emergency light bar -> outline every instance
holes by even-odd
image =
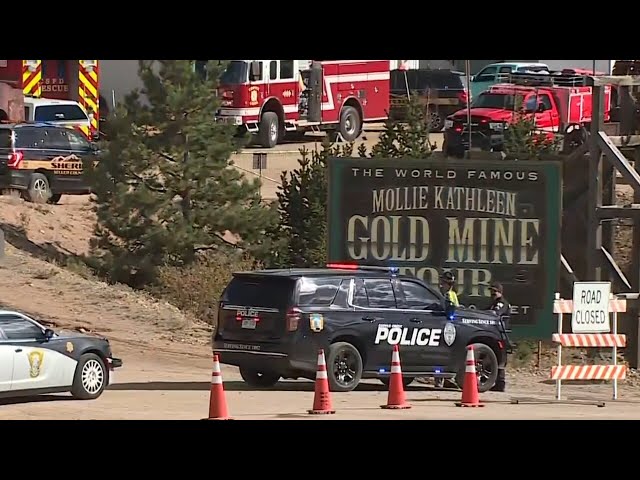
[[[374,266],[342,263],[328,263],[326,268],[351,270],[380,271],[388,272],[392,274],[399,274],[399,268],[397,267]]]

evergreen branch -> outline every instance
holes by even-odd
[[[194,246],[193,250],[195,251],[193,252],[206,251],[216,249],[219,245],[213,244],[210,245]],[[214,234],[215,238],[216,237],[223,242],[223,243],[236,249],[241,249],[238,245],[227,240],[224,237],[217,233]]]
[[[146,179],[145,179],[139,175],[134,172],[129,168],[127,172],[141,183],[150,190],[151,190],[158,193],[165,193],[168,191],[164,188],[160,187],[155,187],[149,184]]]
[[[162,152],[159,152],[159,155],[163,158],[171,162],[176,163],[178,162],[169,155]]]

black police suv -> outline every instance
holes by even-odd
[[[122,366],[122,360],[113,357],[109,341],[104,338],[85,335],[56,333],[25,314],[14,311],[0,310],[0,398],[16,396],[28,396],[48,393],[71,392],[74,398],[86,400],[98,398],[113,381],[113,370]]]
[[[25,123],[23,124],[0,124],[0,190],[18,190],[25,200],[36,203],[57,203],[63,194],[90,194],[90,188],[83,174],[84,161],[94,162],[98,160],[98,147],[90,142],[79,132],[71,128],[44,123]]]
[[[405,386],[418,377],[436,377],[453,379],[462,386],[467,345],[474,345],[480,392],[491,390],[496,381],[499,367],[506,365],[509,340],[503,321],[493,313],[451,306],[440,293],[415,277],[400,275],[392,268],[343,265],[336,264],[320,269],[277,269],[235,273],[223,292],[219,303],[217,328],[213,335],[213,351],[219,354],[222,363],[239,367],[241,376],[248,385],[259,387],[271,387],[282,378],[315,378],[318,350],[324,348],[331,391],[352,391],[363,378],[377,378],[388,384],[393,346],[398,344]]]

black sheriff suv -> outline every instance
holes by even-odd
[[[318,350],[325,350],[329,382],[332,391],[351,391],[365,378],[377,378],[388,384],[393,346],[398,344],[405,386],[418,377],[435,377],[451,379],[462,386],[467,345],[474,345],[480,392],[488,391],[495,386],[499,367],[505,366],[510,345],[504,321],[492,312],[453,307],[438,291],[416,278],[399,274],[397,268],[369,267],[346,264],[329,264],[325,269],[274,269],[235,273],[222,294],[218,310],[218,325],[213,334],[213,352],[218,353],[223,364],[238,366],[243,379],[249,386],[266,388],[275,385],[280,379],[315,378]]]

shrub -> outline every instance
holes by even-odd
[[[215,252],[201,256],[194,262],[186,266],[179,267],[171,266],[159,267],[158,272],[158,281],[156,286],[151,289],[153,294],[166,300],[180,309],[189,311],[205,322],[215,327],[217,320],[217,306],[221,294],[235,271],[251,270],[259,267],[254,259],[246,255]]]

